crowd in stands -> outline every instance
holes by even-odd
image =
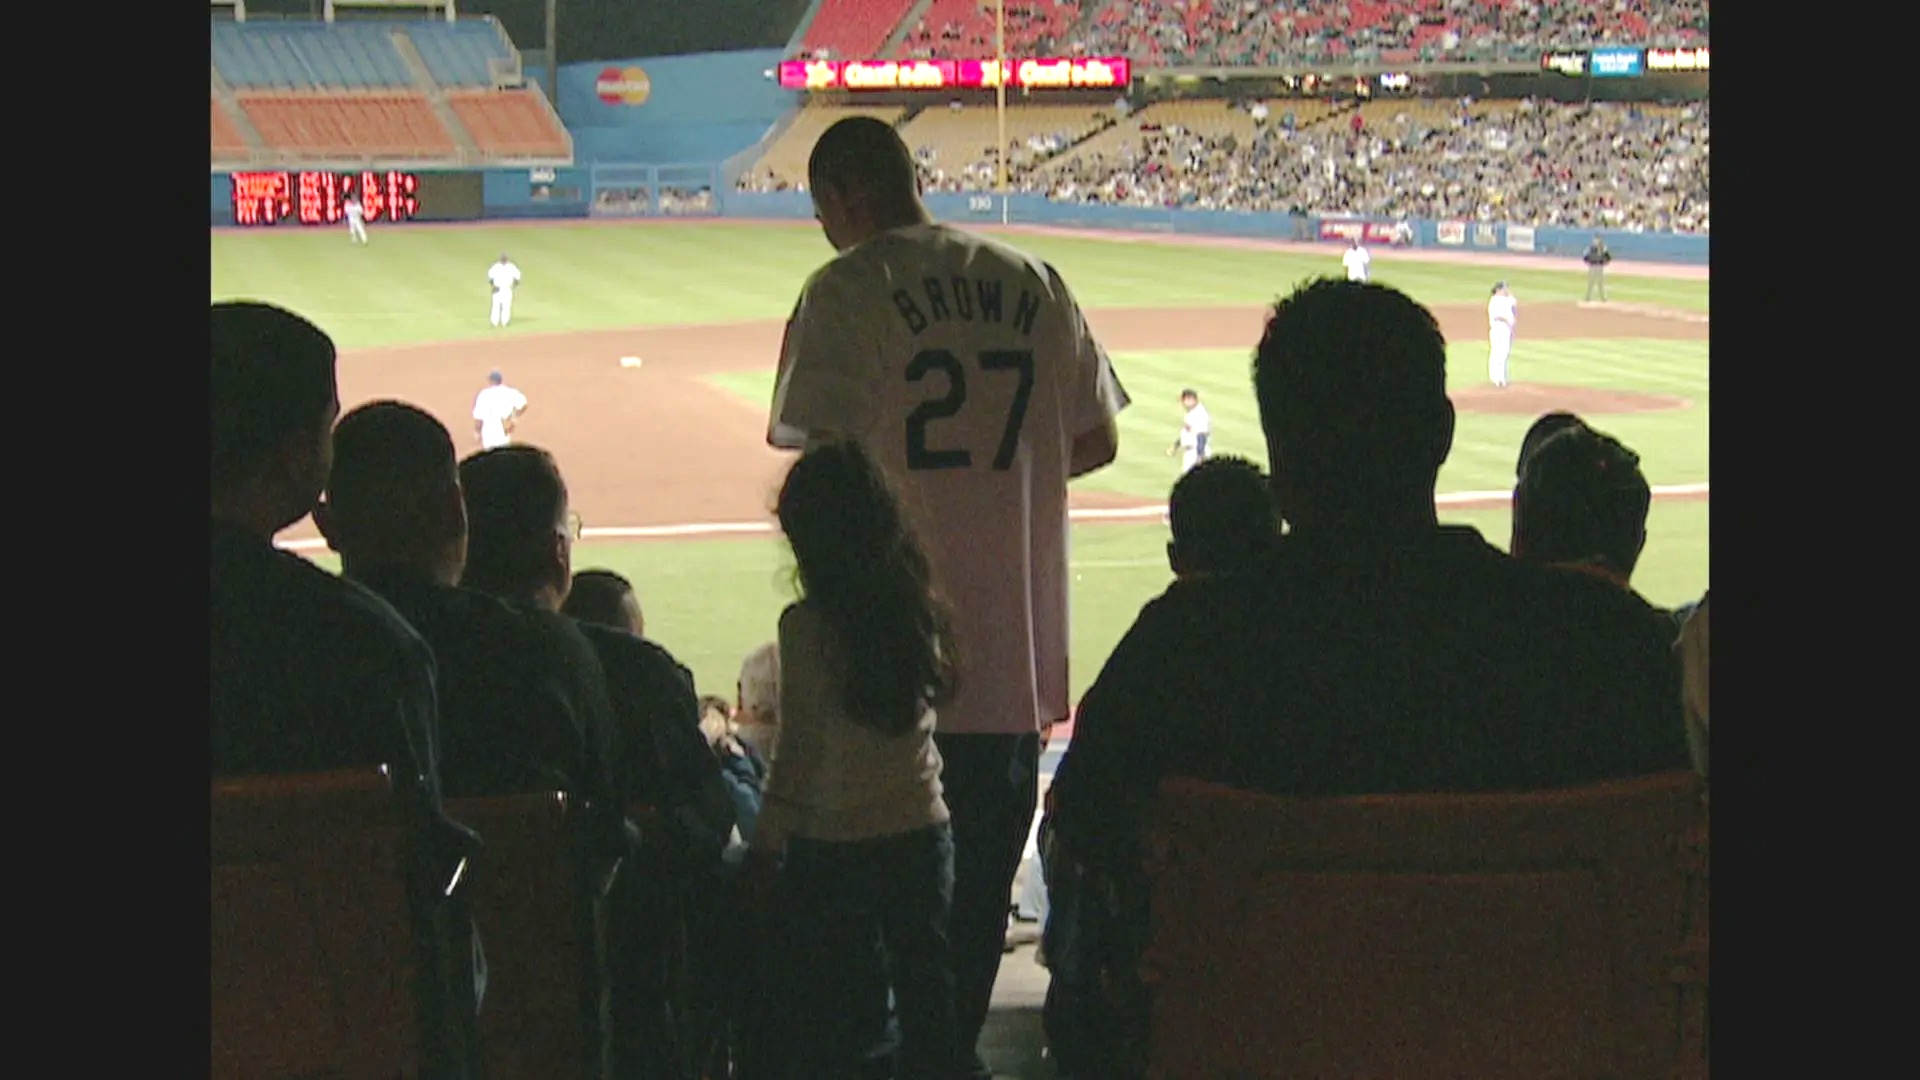
[[[1461,109],[1444,119],[1410,110],[1371,125],[1330,122],[1299,130],[1285,122],[1264,124],[1248,146],[1230,135],[1211,137],[1143,121],[1140,140],[1112,156],[1076,157],[1055,171],[1021,176],[1018,189],[1062,200],[1192,209],[1283,210],[1299,204],[1312,212],[1395,218],[1462,219],[1548,226],[1709,233],[1709,109],[1706,101],[1658,111],[1626,103],[1562,103],[1529,99],[1487,110]]]
[[[421,408],[389,399],[340,413],[335,343],[308,319],[266,303],[214,303],[210,331],[211,759],[215,779],[390,766],[416,833],[417,1010],[430,1078],[474,1077],[495,987],[479,922],[448,870],[487,843],[449,813],[449,800],[565,791],[572,799],[581,858],[622,868],[607,885],[608,1070],[621,1080],[880,1078],[982,1080],[977,1046],[1010,917],[1012,874],[1034,810],[1039,747],[1065,708],[1067,552],[1033,543],[1024,576],[978,555],[983,517],[1001,507],[1021,540],[1064,534],[1067,482],[1113,463],[1129,395],[1054,267],[935,224],[917,196],[911,152],[884,121],[855,117],[826,132],[809,167],[821,184],[822,229],[849,253],[898,257],[916,244],[979,275],[1027,273],[1018,296],[979,286],[979,310],[1027,311],[1029,378],[1042,387],[1057,434],[1000,434],[1011,483],[977,468],[962,512],[946,520],[903,494],[905,469],[856,434],[878,407],[859,380],[831,370],[850,346],[832,272],[813,275],[783,353],[768,442],[796,452],[773,509],[794,565],[795,596],[742,664],[732,696],[705,694],[648,624],[643,599],[621,574],[578,566],[582,526],[559,461],[540,447],[510,442],[461,457],[447,428]],[[1635,451],[1571,413],[1540,416],[1519,441],[1508,550],[1437,516],[1434,490],[1456,433],[1445,340],[1433,312],[1388,286],[1328,278],[1301,284],[1267,311],[1250,377],[1270,466],[1195,453],[1169,496],[1169,585],[1145,604],[1072,713],[1075,730],[1039,817],[1046,896],[1019,905],[1044,920],[1049,1048],[1062,1078],[1140,1080],[1155,1036],[1142,969],[1153,804],[1164,780],[1184,778],[1287,797],[1547,791],[1617,779],[1706,773],[1706,600],[1671,611],[1634,590],[1653,495]],[[276,534],[311,513],[342,565],[338,575],[274,546]],[[920,284],[936,311],[973,310],[968,293],[923,265],[888,277]],[[1017,597],[1034,630],[997,639],[992,589]],[[877,301],[905,336],[930,325],[905,289]],[[966,731],[967,705],[1032,730]]]
[[[1125,56],[1144,66],[1262,66],[1308,59],[1363,56],[1426,61],[1530,54],[1543,49],[1621,43],[1674,47],[1708,43],[1708,0],[1111,0],[1103,5],[1071,0],[1008,0],[1004,23],[1009,55]],[[992,55],[996,43],[993,10],[969,0],[938,0],[903,36],[892,58],[975,57]],[[811,35],[807,54],[824,59],[864,59]],[[869,11],[895,28],[911,6],[903,3]],[[868,42],[888,33],[861,28],[855,41]]]
[[[1705,100],[1674,108],[1611,102],[1569,103],[1530,99],[1512,102],[1460,103],[1437,112],[1424,100],[1369,123],[1349,116],[1301,128],[1281,101],[1249,103],[1258,124],[1253,139],[1201,134],[1142,115],[1137,138],[1112,151],[1074,154],[1072,132],[1033,136],[1008,146],[1009,187],[1015,192],[1042,195],[1057,201],[1203,210],[1286,211],[1396,219],[1466,220],[1639,232],[1710,233],[1710,110]],[[946,193],[995,190],[998,166],[988,145],[984,154],[967,161],[945,160],[929,148],[918,153],[924,191]],[[742,190],[785,190],[785,181],[765,173],[742,177]],[[990,112],[981,112],[983,130],[993,123]]]

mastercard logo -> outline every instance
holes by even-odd
[[[651,87],[650,79],[639,66],[622,68],[607,67],[599,75],[595,84],[595,91],[600,100],[609,105],[623,105],[637,106],[644,103],[650,95]]]

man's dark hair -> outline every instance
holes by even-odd
[[[210,315],[211,359],[210,379],[211,485],[216,496],[231,491],[254,476],[269,457],[292,438],[313,434],[315,446],[337,391],[335,377],[336,347],[326,333],[303,317],[273,305],[250,301],[213,302]]]
[[[808,182],[812,191],[828,188],[838,193],[856,190],[881,201],[902,201],[916,197],[919,190],[913,157],[896,130],[889,123],[870,117],[854,116],[835,122],[820,138],[809,155]]]
[[[1254,357],[1253,375],[1262,424],[1275,455],[1272,468],[1322,498],[1340,498],[1353,504],[1402,494],[1416,482],[1430,486],[1450,447],[1453,411],[1446,394],[1446,342],[1432,313],[1405,294],[1380,284],[1319,277],[1276,303]]]
[[[349,547],[364,544],[386,550],[447,537],[430,535],[447,527],[437,516],[447,494],[457,488],[456,451],[448,430],[433,415],[403,402],[387,400],[360,406],[343,417],[333,432],[334,459],[326,491],[329,525]]]
[[[1575,414],[1565,411],[1554,411],[1543,415],[1534,422],[1523,436],[1516,461],[1515,472],[1516,481],[1524,473],[1527,461],[1536,449],[1550,437],[1568,428],[1585,426],[1584,421]]]
[[[1624,577],[1632,574],[1644,542],[1652,492],[1634,452],[1612,437],[1583,426],[1564,429],[1543,441],[1528,462],[1515,499],[1516,536],[1524,536],[1524,556],[1529,562],[1550,563],[1589,561],[1599,557]]]
[[[615,571],[604,569],[591,569],[575,572],[571,589],[562,608],[563,613],[582,621],[620,629],[628,629],[626,617],[621,605],[625,597],[635,592],[629,580]]]
[[[484,450],[461,461],[459,471],[469,522],[468,558],[463,583],[491,593],[512,593],[542,583],[541,576],[549,570],[555,528],[564,527],[568,503],[568,491],[554,459],[547,451],[525,444]]]
[[[1257,465],[1243,457],[1223,456],[1205,460],[1186,473],[1173,487],[1168,505],[1173,540],[1169,550],[1177,573],[1226,573],[1246,568],[1272,547],[1278,537],[1277,520],[1266,476]]]

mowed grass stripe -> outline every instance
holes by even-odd
[[[807,276],[832,255],[816,229],[750,224],[712,223],[660,227],[595,224],[529,227],[374,227],[370,246],[353,246],[342,230],[284,229],[212,233],[212,294],[217,299],[246,295],[325,315],[328,330],[348,349],[482,336],[492,331],[479,317],[486,304],[485,267],[505,250],[527,275],[508,334],[785,317]],[[1056,265],[1085,307],[1264,306],[1308,277],[1340,273],[1337,247],[1314,252],[1206,248],[1091,238],[1021,235],[1015,245]],[[1484,267],[1397,262],[1384,252],[1377,276],[1429,304],[1484,303],[1490,270]],[[1585,286],[1579,271],[1502,270],[1526,302],[1578,298]],[[1701,282],[1623,279],[1619,298],[1706,310],[1706,285]]]
[[[774,636],[779,612],[792,598],[790,553],[776,536],[705,541],[587,542],[575,548],[575,569],[614,568],[634,581],[647,617],[649,633],[691,668],[701,691],[730,695],[743,656]],[[1075,700],[1084,692],[1145,603],[1165,589],[1172,577],[1165,560],[1166,526],[1153,524],[1080,524],[1071,529],[1071,685]],[[1649,517],[1647,548],[1634,575],[1635,588],[1655,603],[1670,607],[1699,598],[1708,583],[1708,503],[1656,500]],[[1505,550],[1511,525],[1507,509],[1442,510],[1443,522],[1474,526],[1493,546]],[[309,553],[313,561],[337,573],[339,563],[329,552]]]

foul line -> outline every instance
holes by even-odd
[[[709,522],[651,526],[585,528],[583,539],[641,539],[686,538],[725,535],[768,535],[777,532],[772,522]],[[1069,521],[1113,521],[1150,520],[1163,516],[1167,509],[1165,504],[1148,504],[1136,506],[1113,508],[1077,508],[1069,511]],[[1513,494],[1510,490],[1485,490],[1447,493],[1436,496],[1435,505],[1442,508],[1489,507],[1507,504]],[[1709,495],[1709,482],[1652,486],[1651,493],[1656,499]],[[292,551],[324,550],[327,544],[323,538],[276,541],[277,547]]]

